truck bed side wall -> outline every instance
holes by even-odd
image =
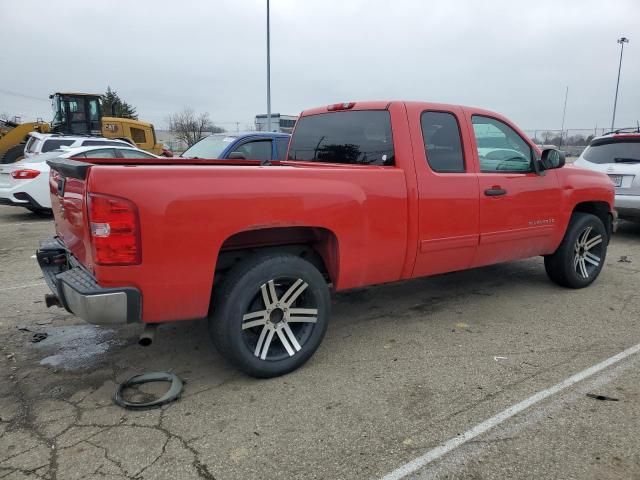
[[[122,267],[94,267],[97,280],[103,286],[131,285],[141,289],[143,296],[143,321],[154,322],[203,317],[207,315],[218,253],[225,240],[238,232],[264,228],[301,226],[320,227],[332,232],[337,240],[337,278],[332,279],[337,290],[397,280],[402,277],[407,241],[407,198],[405,176],[403,169],[384,167],[233,167],[215,168],[204,166],[101,166],[92,168],[89,178],[88,192],[113,192],[136,203],[139,209],[142,235],[142,265]]]

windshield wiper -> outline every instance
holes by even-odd
[[[614,162],[619,163],[640,163],[640,159],[630,158],[614,158]]]

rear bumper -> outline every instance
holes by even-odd
[[[640,218],[640,195],[626,195],[616,194],[615,199],[615,207],[619,214],[621,218]]]
[[[108,325],[132,323],[141,321],[141,296],[139,290],[133,287],[107,288],[100,287],[93,276],[77,262],[75,258],[69,253],[62,242],[56,238],[42,240],[36,256],[47,284],[60,303],[65,309],[89,323],[101,325]]]
[[[5,205],[25,207],[29,207],[35,210],[50,210],[50,207],[45,207],[40,204],[30,195],[24,192],[15,193],[9,197],[0,197],[0,205]]]

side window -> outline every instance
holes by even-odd
[[[424,144],[428,163],[432,170],[436,172],[448,173],[465,172],[465,166],[459,126],[455,116],[451,113],[446,112],[424,111],[421,116],[421,124]]]
[[[289,137],[279,137],[275,139],[276,143],[276,148],[277,152],[278,160],[285,160],[288,145],[289,141]]]
[[[58,149],[62,146],[69,146],[73,144],[75,140],[57,140],[51,139],[53,140],[46,140],[43,144],[41,151],[41,153],[46,153]]]
[[[25,151],[29,152],[31,153],[36,151],[37,143],[38,145],[38,140],[34,137],[29,137],[29,139],[26,144],[25,147]]]
[[[145,143],[147,142],[145,132],[143,129],[136,128],[134,127],[130,127],[132,139],[137,144]]]
[[[364,110],[362,111],[342,111],[304,116],[297,121],[295,132],[290,143],[288,159],[301,161],[382,166],[394,166],[394,150],[391,126],[391,120],[389,112],[385,110]]]
[[[123,158],[140,159],[142,158],[147,159],[156,158],[153,155],[143,152],[136,150],[122,149],[118,149],[118,154]]]
[[[83,156],[85,158],[117,158],[114,149],[110,148],[106,148],[104,149],[98,149],[89,151],[84,153]]]
[[[488,117],[473,115],[472,120],[478,151],[481,172],[490,173],[494,172],[501,173],[524,173],[532,171],[532,151],[528,143],[508,125],[498,120]]]
[[[244,155],[245,159],[256,160],[271,160],[272,156],[272,145],[270,140],[261,140],[257,141],[250,141],[233,150]]]
[[[82,142],[82,146],[129,146],[129,145],[119,141],[114,141],[94,140],[86,140]]]

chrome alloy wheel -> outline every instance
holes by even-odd
[[[588,226],[579,234],[574,246],[574,251],[573,266],[578,276],[587,280],[593,272],[597,270],[601,262],[603,247],[603,236],[596,231],[593,230],[592,226]]]
[[[300,351],[313,332],[318,314],[317,302],[311,291],[307,289],[308,283],[298,278],[279,278],[273,279],[262,285],[249,305],[248,312],[243,315],[242,329],[245,343],[252,351],[254,355],[262,360],[275,361],[294,356]]]

